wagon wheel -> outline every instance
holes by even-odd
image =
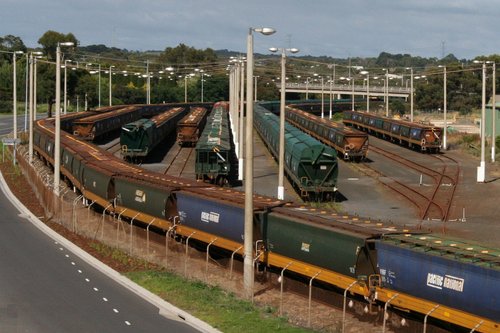
[[[222,187],[226,186],[228,183],[228,179],[224,176],[218,176],[217,182],[217,186],[218,185]]]

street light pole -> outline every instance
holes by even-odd
[[[240,86],[238,98],[239,102],[239,107],[237,108],[239,111],[239,174],[238,179],[243,181],[244,177],[244,146],[243,144],[244,140],[244,130],[245,126],[244,119],[245,121],[244,112],[244,107],[245,95],[244,88],[245,82],[244,78],[245,70],[245,66],[244,68],[245,62],[242,60],[240,60],[239,65],[238,82]]]
[[[259,76],[254,76],[254,101],[257,101],[257,91],[258,93],[257,86],[257,80]]]
[[[98,67],[98,99],[98,106],[100,109],[101,105],[101,65],[99,62]]]
[[[24,52],[20,51],[14,51],[13,54],[13,138],[17,140],[17,82],[16,63],[16,54],[18,53],[22,54]]]
[[[332,112],[333,94],[332,90],[333,80],[333,76],[332,79],[329,80],[330,85],[329,98],[329,119],[333,118],[332,117]]]
[[[385,103],[386,113],[386,117],[389,117],[389,111],[388,94],[388,69],[386,69],[385,78]]]
[[[33,53],[30,53],[29,58],[29,163],[32,164],[33,160],[33,103]]]
[[[72,42],[63,42],[57,44],[56,53],[56,97],[55,106],[56,110],[55,123],[55,136],[54,159],[54,193],[59,197],[60,173],[60,121],[60,105],[61,91],[60,83],[61,51],[60,46],[72,46],[75,44]]]
[[[285,86],[286,78],[286,52],[296,53],[300,51],[295,48],[285,49],[287,48],[270,48],[270,52],[276,52],[281,49],[281,80],[280,103],[280,125],[279,148],[279,161],[278,184],[278,192],[277,196],[279,200],[284,200],[284,177],[285,135],[285,122],[286,84]],[[323,84],[323,77],[322,79],[322,86]]]
[[[150,98],[150,79],[149,64],[149,60],[146,60],[146,73],[147,77],[146,78],[146,92],[147,94],[146,99],[146,103],[149,104],[151,103]]]
[[[360,74],[365,75],[366,75],[367,86],[366,95],[366,112],[369,113],[369,102],[370,98],[369,85],[369,72],[367,71],[361,71]]]
[[[492,140],[491,157],[491,161],[495,163],[495,159],[496,151],[495,153],[496,139],[496,64],[497,63],[493,62],[492,81]]]
[[[25,77],[25,114],[24,125],[24,129],[25,133],[27,131],[27,127],[28,119],[27,120],[28,114],[29,92],[29,53],[30,52],[26,53],[26,65],[25,72],[26,70]]]
[[[205,102],[204,101],[204,74],[203,70],[199,71],[201,72],[201,103]]]
[[[67,112],[67,62],[71,62],[71,60],[64,60],[64,112],[62,113],[66,114]]]
[[[247,86],[246,105],[247,109],[246,132],[245,171],[245,203],[244,226],[244,286],[245,296],[250,299],[253,295],[253,281],[254,277],[253,262],[253,102],[253,55],[253,31],[261,33],[265,35],[271,35],[276,31],[271,28],[249,28],[247,39],[247,71],[246,76]]]
[[[480,165],[477,169],[477,182],[485,182],[485,115],[486,93],[486,62],[482,62],[482,101],[481,124],[481,158]]]
[[[413,81],[414,77],[413,68],[410,68],[410,73],[411,77],[410,82],[410,91],[411,89],[410,96],[410,121],[413,122],[414,114],[414,90]]]
[[[446,66],[442,65],[438,66],[443,68],[443,112],[444,120],[443,118],[444,123],[443,136],[443,149],[446,150],[447,148],[447,75]]]
[[[356,110],[355,109],[354,96],[354,77],[352,77],[354,76],[350,77],[351,87],[351,97],[352,111]]]
[[[323,120],[324,116],[324,79],[322,75],[321,77],[321,117]]]
[[[112,64],[109,68],[109,106],[112,106],[112,68],[116,67],[113,65]]]
[[[308,100],[308,91],[309,81],[309,77],[307,77],[306,80],[306,94],[305,99]]]
[[[60,44],[58,42],[56,52],[56,87],[55,106],[56,110],[55,123],[55,136],[54,159],[54,193],[59,197],[60,172],[60,61],[61,55]]]
[[[443,86],[444,92],[444,103],[443,107],[444,113],[444,126],[443,145],[443,149],[447,151],[447,74],[446,67],[444,67],[444,88]]]

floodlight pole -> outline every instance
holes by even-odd
[[[244,290],[246,298],[251,299],[253,295],[254,269],[253,256],[253,109],[254,105],[253,96],[253,50],[253,31],[259,32],[265,35],[270,35],[276,31],[270,28],[249,28],[247,39],[247,69],[246,76],[247,86],[246,105],[247,109],[246,130],[245,170],[245,202],[244,225]]]
[[[57,43],[56,54],[56,80],[55,109],[55,133],[54,156],[54,193],[59,197],[60,173],[60,149],[60,137],[61,133],[60,124],[60,114],[61,84],[60,70],[61,64],[61,46],[71,46],[74,44],[71,42]]]

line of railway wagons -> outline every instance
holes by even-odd
[[[355,111],[344,111],[343,116],[343,120],[344,124],[366,131],[370,134],[379,136],[390,140],[397,143],[406,145],[411,148],[415,147],[424,152],[436,153],[440,151],[442,142],[441,137],[443,129],[439,127],[389,118],[371,113]]]
[[[432,312],[431,317],[482,332],[497,332],[500,328],[500,250],[442,237],[412,233],[385,225],[339,215],[333,212],[292,205],[272,198],[254,195],[254,237],[260,264],[272,269],[285,270],[318,280],[365,297],[366,301],[381,305],[389,303],[399,309],[423,315]],[[238,191],[211,186],[207,184],[158,174],[144,170],[63,132],[61,137],[62,175],[89,200],[116,213],[145,225],[151,224],[168,235],[174,234],[180,238],[191,238],[241,255],[244,236],[244,194]],[[54,129],[53,119],[38,121],[35,125],[34,147],[38,155],[53,165]]]
[[[195,148],[196,153],[195,170],[197,179],[206,181],[223,186],[229,183],[229,176],[232,168],[233,150],[231,132],[229,121],[229,104],[224,102],[219,102],[214,104],[213,108],[207,119],[205,127],[199,138]]]
[[[284,170],[294,186],[300,191],[301,197],[308,199],[327,200],[332,199],[336,190],[336,184],[338,175],[337,154],[335,150],[330,147],[325,145],[291,125],[286,123],[285,126],[285,150],[284,154],[285,158]],[[254,124],[257,131],[260,135],[274,157],[278,160],[280,131],[279,126],[280,121],[277,116],[260,105],[256,105],[254,113]]]
[[[322,142],[334,148],[346,160],[361,160],[365,158],[368,151],[368,134],[351,128],[314,115],[308,112],[292,107],[288,107],[284,110],[287,121]]]
[[[186,115],[186,108],[176,107],[178,108],[172,108],[157,115],[151,118],[142,118],[136,121],[126,124],[121,128],[120,139],[121,153],[124,158],[133,159],[139,157],[145,157],[168,136],[176,131],[177,123]]]
[[[177,143],[181,146],[190,146],[195,145],[198,141],[200,134],[203,130],[206,122],[207,112],[207,108],[203,107],[192,107],[190,111],[182,120],[177,123]]]

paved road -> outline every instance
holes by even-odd
[[[12,114],[1,114],[0,117],[0,135],[5,135],[12,132],[13,130],[13,118]],[[18,113],[17,120],[17,126],[19,131],[24,131],[25,123],[25,118],[24,111]],[[46,113],[42,114],[38,113],[37,115],[37,119],[45,118],[46,117]],[[28,129],[28,125],[26,125],[27,127]]]
[[[0,193],[0,255],[0,332],[177,332],[196,332],[196,330],[182,322],[171,320],[159,315],[160,310],[104,275],[43,233],[18,212],[1,191]]]

